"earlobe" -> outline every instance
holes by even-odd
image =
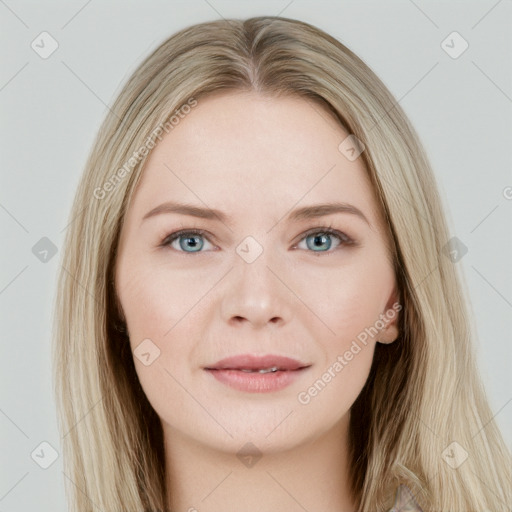
[[[384,344],[389,344],[397,340],[399,334],[399,330],[397,325],[398,321],[398,312],[394,309],[388,310],[381,316],[383,316],[385,324],[380,333],[377,341]]]
[[[385,324],[382,329],[377,341],[384,344],[389,344],[395,342],[399,335],[398,323],[399,313],[402,309],[402,306],[399,301],[399,295],[395,285],[386,306],[386,311],[380,316]]]
[[[398,337],[399,333],[398,328],[394,325],[389,325],[388,327],[384,328],[379,336],[378,342],[384,344],[390,344],[394,342]]]

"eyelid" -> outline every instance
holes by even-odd
[[[327,226],[321,226],[310,229],[300,235],[301,238],[298,241],[294,246],[294,247],[305,238],[312,234],[319,233],[333,235],[339,238],[341,241],[340,245],[348,246],[349,245],[356,245],[356,241],[351,237],[345,233],[339,230],[332,227],[332,225]],[[316,251],[319,253],[325,252],[327,251]],[[315,252],[314,250],[309,252]],[[327,252],[333,252],[332,250]]]
[[[323,251],[312,251],[305,250],[305,252],[310,252],[314,254],[331,254],[335,252],[338,247],[347,247],[359,245],[357,241],[342,231],[341,231],[330,226],[318,226],[310,229],[300,234],[300,238],[294,243],[293,248],[295,250],[297,245],[303,240],[309,236],[316,233],[332,235],[339,238],[340,242],[333,250]],[[182,228],[171,233],[164,237],[159,247],[165,248],[170,246],[174,241],[185,235],[198,235],[203,237],[211,243],[210,237],[215,238],[206,231],[199,228]],[[207,251],[193,251],[189,252],[170,248],[173,249],[172,250],[186,254],[202,253]]]
[[[210,241],[210,237],[215,238],[204,230],[197,228],[183,228],[170,233],[166,236],[164,238],[159,246],[165,248],[170,246],[172,242],[173,242],[181,236],[188,234],[193,235],[198,235],[203,237],[213,244],[214,243]],[[186,251],[175,251],[180,252],[187,254]],[[203,251],[197,251],[200,252],[205,252]]]

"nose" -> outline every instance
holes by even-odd
[[[255,329],[264,328],[267,324],[282,326],[289,322],[292,315],[292,306],[293,298],[291,292],[284,283],[288,279],[274,268],[270,267],[264,253],[255,261],[248,263],[241,259],[235,262],[235,266],[225,280],[222,292],[221,310],[222,320],[235,327],[249,324]]]

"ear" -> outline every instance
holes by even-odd
[[[385,311],[380,316],[384,325],[378,337],[378,342],[385,344],[389,344],[396,340],[399,334],[398,325],[398,319],[402,306],[399,301],[399,296],[398,291],[395,285],[386,305]]]

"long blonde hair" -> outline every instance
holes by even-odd
[[[351,410],[351,486],[360,512],[387,511],[399,482],[407,484],[425,511],[508,511],[512,500],[511,457],[492,416],[474,361],[474,335],[463,277],[443,249],[450,237],[431,167],[415,132],[398,103],[374,73],[355,54],[337,40],[305,22],[279,17],[260,17],[243,20],[220,20],[187,27],[166,40],[141,64],[123,88],[101,126],[76,193],[65,240],[55,304],[53,357],[55,390],[64,459],[66,490],[72,512],[85,512],[97,507],[104,511],[166,510],[167,499],[164,450],[161,423],[139,384],[127,335],[119,330],[119,310],[113,280],[120,227],[152,146],[188,112],[183,106],[198,104],[209,92],[252,91],[275,97],[292,94],[328,108],[348,133],[355,135],[365,146],[362,157],[386,220],[391,253],[402,305],[399,340],[389,345],[377,345],[369,378]]]

